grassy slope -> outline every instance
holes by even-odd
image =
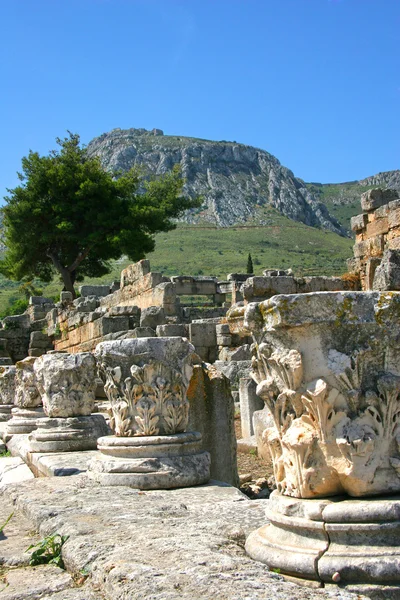
[[[350,218],[361,213],[360,198],[362,193],[374,186],[365,186],[361,185],[357,182],[349,182],[341,184],[326,184],[312,183],[306,184],[309,190],[315,193],[320,201],[325,204],[331,214],[350,232]]]
[[[339,237],[335,234],[309,227],[290,220],[271,209],[266,209],[264,216],[269,225],[264,227],[252,225],[229,228],[222,228],[179,225],[176,230],[156,236],[156,251],[148,256],[153,271],[160,271],[167,275],[213,275],[223,279],[231,272],[245,272],[248,253],[252,255],[255,273],[261,275],[264,268],[292,268],[297,275],[340,275],[346,271],[346,259],[352,256],[352,239]],[[22,296],[17,292],[19,284],[0,278],[0,313],[10,302]],[[121,260],[113,264],[112,272],[101,279],[86,280],[95,283],[108,283],[119,278],[121,269],[128,265],[130,260]],[[61,288],[59,281],[55,280],[50,285],[44,286],[44,296],[57,296]]]

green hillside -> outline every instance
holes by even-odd
[[[248,253],[252,255],[255,273],[261,275],[264,268],[292,268],[296,275],[340,275],[346,271],[346,259],[352,256],[352,240],[290,220],[273,209],[265,209],[263,217],[264,226],[253,224],[228,228],[218,228],[211,226],[198,226],[178,225],[176,230],[156,236],[156,251],[148,256],[153,271],[160,271],[167,275],[213,275],[225,280],[227,274],[233,272],[245,272]],[[19,283],[0,278],[0,312],[22,296],[18,291]],[[99,279],[87,280],[86,283],[107,283],[120,278],[120,271],[131,261],[125,260],[114,262],[111,274]],[[49,285],[36,284],[42,288],[45,296],[58,296],[62,286],[56,279]]]

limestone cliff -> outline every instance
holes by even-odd
[[[271,205],[287,217],[311,226],[324,228],[343,235],[344,229],[312,191],[288,169],[282,166],[276,157],[263,150],[235,142],[222,141],[218,142],[188,137],[164,135],[161,130],[130,129],[126,130],[115,129],[92,140],[88,146],[89,153],[100,157],[103,166],[113,171],[126,170],[135,165],[142,167],[146,173],[161,174],[166,172],[179,162],[186,182],[184,191],[191,196],[202,195],[204,202],[201,208],[188,211],[183,220],[189,223],[205,221],[222,226],[230,226],[255,219],[260,225],[266,222],[263,209]]]

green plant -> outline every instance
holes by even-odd
[[[257,456],[257,449],[253,449],[255,448],[251,449],[250,448],[249,454],[253,456]]]
[[[250,253],[249,253],[247,261],[246,273],[249,274],[253,274],[254,272],[254,270],[252,258]]]
[[[10,457],[11,455],[10,451],[6,450],[2,452],[0,452],[0,458]]]
[[[0,526],[0,534],[2,533],[5,527],[9,522],[13,516],[14,515],[14,511],[13,513],[11,513],[4,523]]]
[[[2,319],[8,316],[18,315],[24,313],[26,309],[27,309],[29,304],[28,300],[24,299],[18,299],[14,301],[13,301],[7,308],[0,313],[0,319]]]
[[[109,260],[127,256],[133,261],[137,261],[153,250],[155,245],[153,234],[173,230],[176,226],[174,220],[184,213],[186,209],[198,207],[201,203],[200,199],[182,196],[183,182],[178,165],[169,172],[157,178],[144,178],[136,168],[116,177],[103,168],[98,158],[90,157],[81,145],[79,136],[70,132],[68,138],[56,140],[61,149],[53,151],[46,157],[31,151],[22,160],[22,172],[18,174],[21,184],[13,189],[8,190],[9,196],[5,197],[6,205],[2,208],[5,251],[0,267],[2,273],[14,280],[39,278],[49,283],[56,272],[62,280],[66,290],[76,297],[74,284],[85,276],[98,277],[111,272]]]
[[[34,550],[31,555],[29,563],[30,566],[36,566],[42,564],[53,564],[63,569],[65,568],[61,552],[62,552],[62,547],[69,537],[70,536],[63,536],[57,533],[52,535],[47,536],[37,543],[29,546],[26,551]]]

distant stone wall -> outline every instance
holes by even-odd
[[[355,258],[348,260],[349,271],[359,274],[363,290],[374,290],[374,278],[376,270],[381,262],[385,250],[400,250],[400,204],[399,191],[390,189],[373,189],[364,193],[361,198],[361,206],[363,213],[351,219],[351,227],[356,235],[356,242],[353,249]]]

